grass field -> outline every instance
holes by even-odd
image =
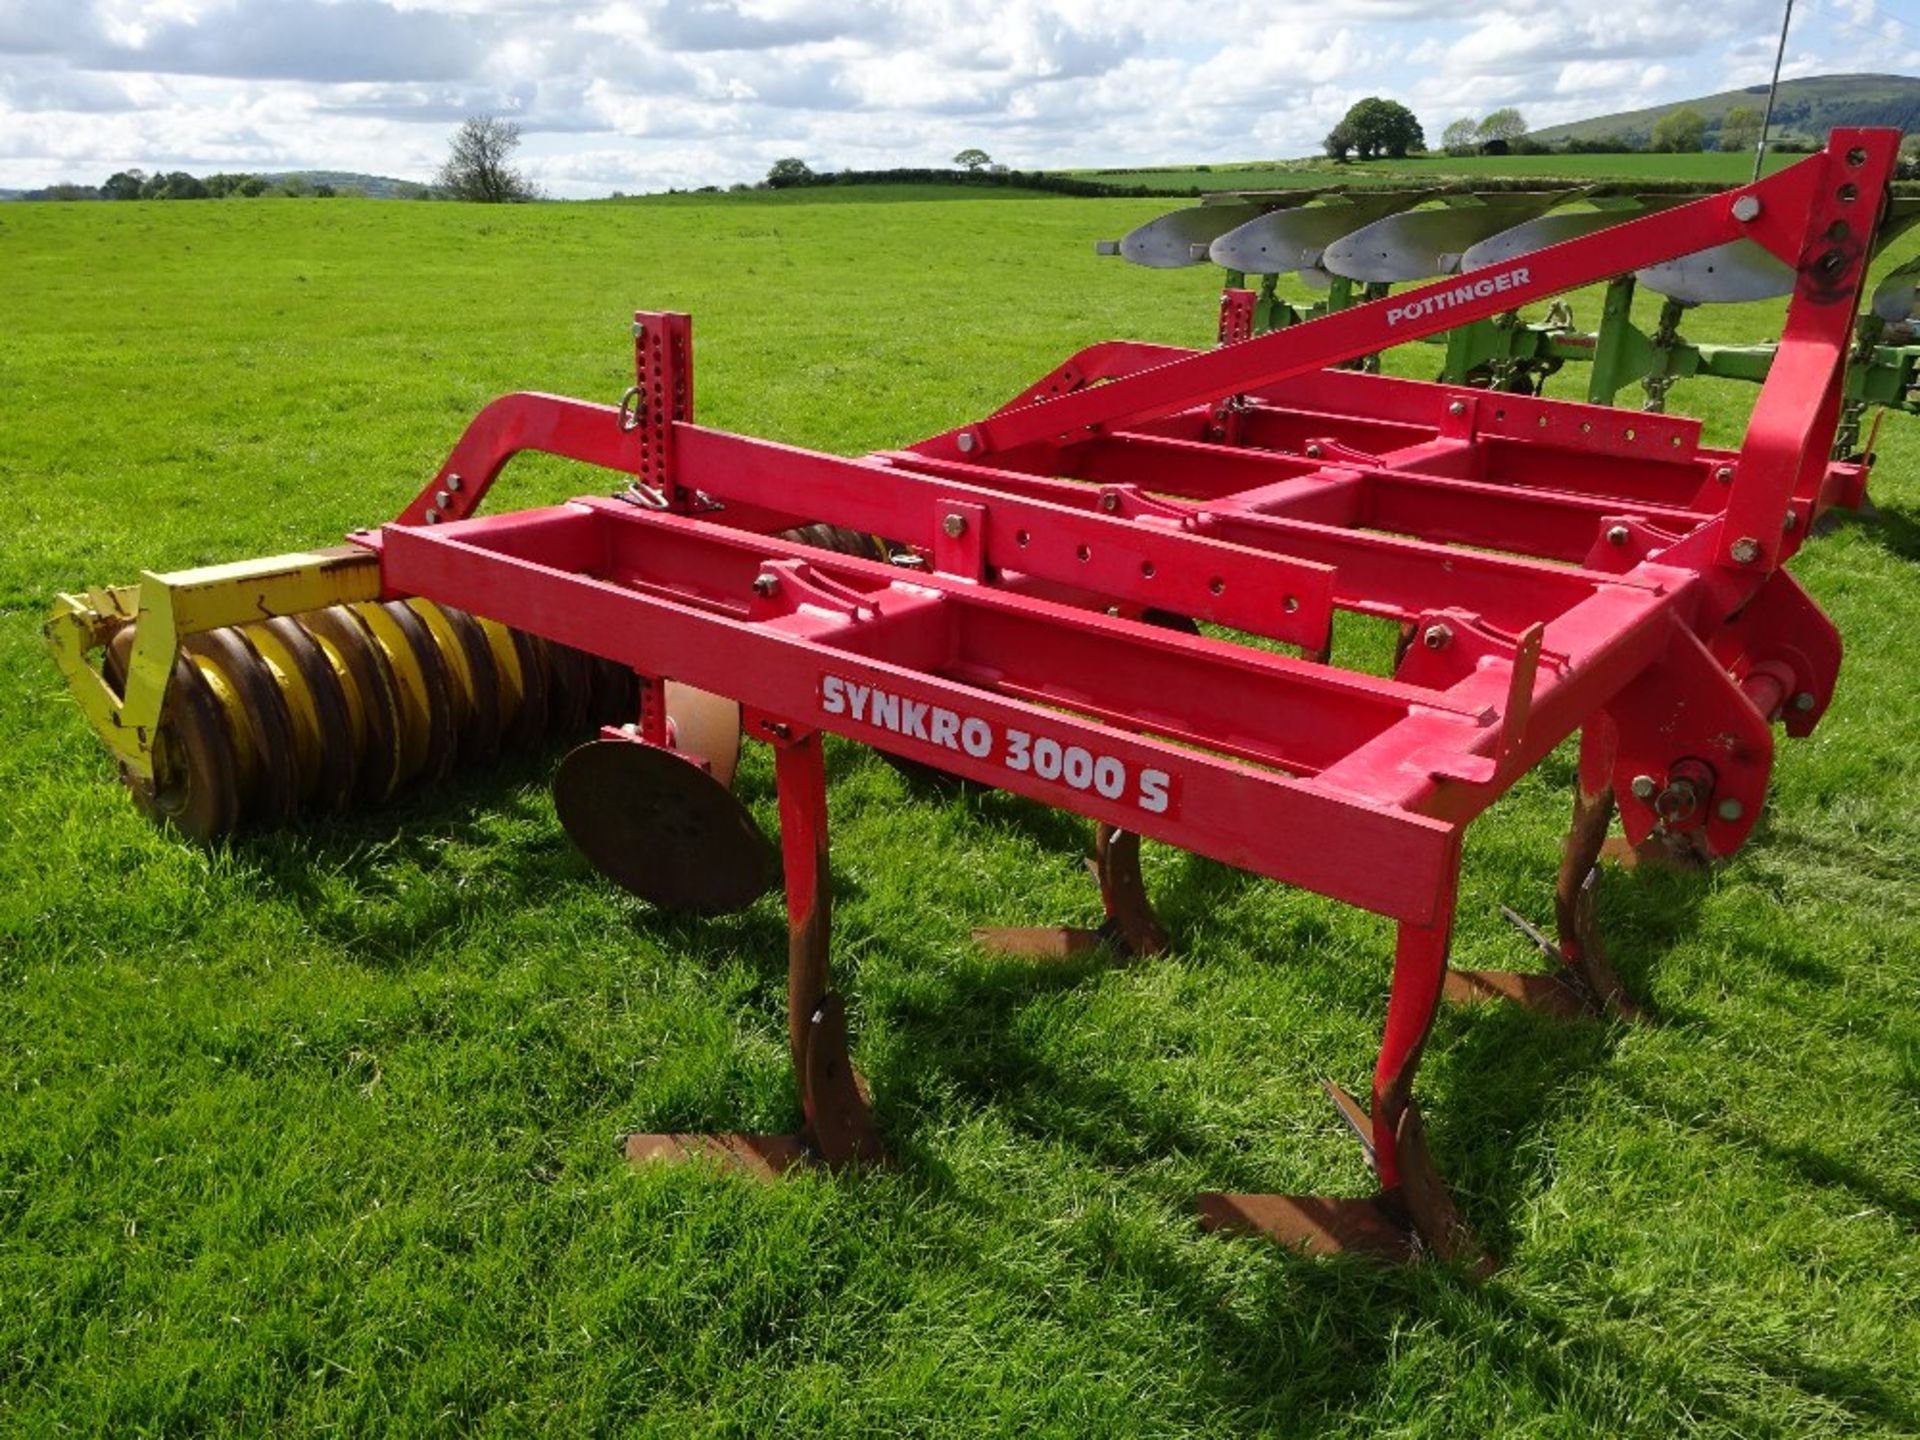
[[[1209,272],[1152,273],[1093,258],[1091,245],[1167,208],[1156,200],[833,203],[469,207],[366,202],[6,207],[0,214],[0,489],[10,530],[0,561],[0,1431],[22,1435],[363,1434],[1739,1436],[1896,1435],[1920,1431],[1920,767],[1912,663],[1920,617],[1920,422],[1897,416],[1882,434],[1877,519],[1848,519],[1794,564],[1848,638],[1842,691],[1816,738],[1784,746],[1757,843],[1710,878],[1609,874],[1601,905],[1617,963],[1652,1023],[1564,1025],[1497,1008],[1443,1015],[1420,1084],[1438,1161],[1506,1268],[1479,1290],[1436,1267],[1396,1273],[1200,1235],[1189,1199],[1200,1188],[1364,1191],[1364,1168],[1315,1087],[1321,1075],[1364,1087],[1381,1028],[1389,928],[1375,919],[1152,846],[1147,875],[1179,943],[1171,959],[1037,968],[978,951],[973,924],[1091,920],[1098,903],[1077,861],[1089,828],[997,794],[921,799],[866,751],[832,747],[837,962],[897,1172],[763,1186],[694,1169],[635,1173],[614,1149],[624,1129],[787,1128],[797,1108],[783,1061],[783,924],[777,897],[715,923],[666,920],[597,879],[554,823],[543,756],[408,798],[385,810],[201,853],[153,832],[129,807],[41,649],[39,623],[56,590],[325,541],[398,512],[486,399],[522,387],[615,400],[630,379],[627,316],[638,305],[695,312],[700,416],[711,424],[848,453],[909,440],[985,411],[1086,341],[1114,335],[1203,343],[1213,322]],[[1530,963],[1497,905],[1546,919],[1572,769],[1562,752],[1471,831],[1455,957],[1465,966]],[[1732,439],[1751,392],[1700,384],[1675,394]],[[532,465],[495,491],[504,506],[571,494],[578,477]],[[1774,334],[1775,310],[1690,316],[1696,339]],[[742,791],[771,827],[771,764],[756,749]]]
[[[1196,168],[1178,166],[1102,171],[1062,172],[1100,183],[1209,190],[1283,188],[1335,185],[1400,184],[1411,178],[1469,183],[1534,178],[1589,180],[1677,180],[1731,186],[1752,178],[1752,156],[1712,152],[1676,155],[1642,153],[1467,157],[1438,156],[1342,164],[1321,160],[1299,160],[1276,164],[1257,162]],[[1769,174],[1801,156],[1770,156],[1765,167]]]

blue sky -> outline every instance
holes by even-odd
[[[72,178],[96,183],[118,168],[213,170],[341,169],[429,179],[460,117],[487,110],[522,124],[524,168],[551,194],[568,197],[758,179],[776,157],[799,154],[817,169],[939,164],[972,145],[1017,168],[1270,158],[1307,153],[1353,100],[1376,93],[1411,105],[1434,141],[1449,120],[1513,104],[1536,126],[1764,81],[1771,64],[1780,0],[1606,0],[1605,4],[1533,0],[1216,0],[621,0],[0,0],[0,186],[25,188]],[[1785,73],[1920,73],[1920,0],[1798,0]]]

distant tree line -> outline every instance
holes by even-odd
[[[1150,196],[1188,196],[1203,193],[1194,187],[1154,187],[1142,184],[1119,186],[1044,172],[1027,172],[992,164],[983,151],[963,151],[954,158],[968,168],[897,168],[881,170],[844,170],[824,173],[816,172],[800,157],[782,157],[771,166],[765,180],[757,187],[740,183],[727,188],[733,191],[881,184],[936,184],[1029,189],[1080,197]],[[709,193],[719,187],[700,187]]]
[[[201,177],[182,171],[148,173],[136,167],[114,173],[98,187],[69,183],[57,184],[29,194],[26,198],[53,200],[211,200],[273,196],[324,198],[365,195],[358,187],[333,185],[294,174],[275,178],[249,173],[216,173]],[[431,198],[433,193],[427,186],[402,186],[397,192],[402,198]]]

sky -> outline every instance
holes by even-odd
[[[1256,0],[584,0],[0,0],[0,188],[33,188],[65,179],[96,183],[122,168],[203,172],[335,169],[430,181],[461,118],[485,111],[522,126],[521,168],[550,195],[568,199],[761,179],[775,158],[798,155],[816,170],[945,165],[960,148],[977,147],[1016,169],[1269,159],[1310,153],[1353,101],[1374,93],[1409,105],[1434,143],[1449,120],[1516,105],[1534,127],[1764,82],[1772,65],[1781,0]],[[1784,74],[1920,73],[1920,0],[1798,0]]]

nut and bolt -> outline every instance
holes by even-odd
[[[436,506],[442,510],[451,509],[452,498],[451,493],[445,489],[437,491],[435,498]]]
[[[1747,194],[1739,197],[1732,203],[1731,212],[1734,218],[1742,222],[1749,222],[1756,218],[1761,210],[1761,204],[1757,196]]]
[[[1817,703],[1817,697],[1810,692],[1803,691],[1794,695],[1790,702],[1794,710],[1805,713],[1814,709]]]
[[[442,518],[441,512],[437,509],[429,508],[425,513],[424,518],[427,524],[435,524],[440,522]]]
[[[753,580],[751,587],[755,594],[764,597],[769,597],[777,593],[780,587],[780,581],[777,575],[769,573],[762,573]]]
[[[1608,528],[1606,538],[1609,544],[1618,547],[1626,546],[1630,538],[1630,529],[1625,525],[1615,525]]]
[[[1110,514],[1119,512],[1121,505],[1121,499],[1117,493],[1109,491],[1101,494],[1099,502],[1101,510]]]
[[[446,489],[453,492],[458,492],[462,487],[462,477],[457,473],[447,475],[445,482]]]
[[[978,438],[971,432],[962,432],[956,439],[957,447],[962,454],[972,454],[979,445]]]
[[[1784,533],[1792,533],[1798,529],[1799,518],[1796,512],[1789,510],[1784,517],[1783,526]]]
[[[1760,541],[1753,537],[1742,537],[1734,541],[1730,549],[1731,558],[1738,564],[1749,564],[1758,559],[1761,553]]]
[[[1646,773],[1634,776],[1630,783],[1630,788],[1634,797],[1642,801],[1651,801],[1659,789],[1655,778]]]
[[[1452,639],[1451,627],[1443,623],[1436,623],[1426,628],[1422,636],[1422,642],[1429,649],[1437,650],[1445,647]]]
[[[1720,801],[1716,808],[1716,813],[1721,820],[1731,822],[1740,820],[1744,814],[1744,807],[1742,802],[1734,798],[1727,798]]]
[[[1448,414],[1457,417],[1465,415],[1467,410],[1466,402],[1459,400],[1454,400],[1448,406]]]
[[[942,529],[944,534],[950,538],[958,538],[966,532],[967,522],[964,516],[958,513],[949,513],[942,519]]]
[[[1714,470],[1714,478],[1720,483],[1725,484],[1730,483],[1734,477],[1734,468],[1729,465],[1721,465]]]
[[[1305,457],[1317,459],[1322,457],[1323,453],[1322,447],[1318,444],[1310,444],[1305,447]]]

